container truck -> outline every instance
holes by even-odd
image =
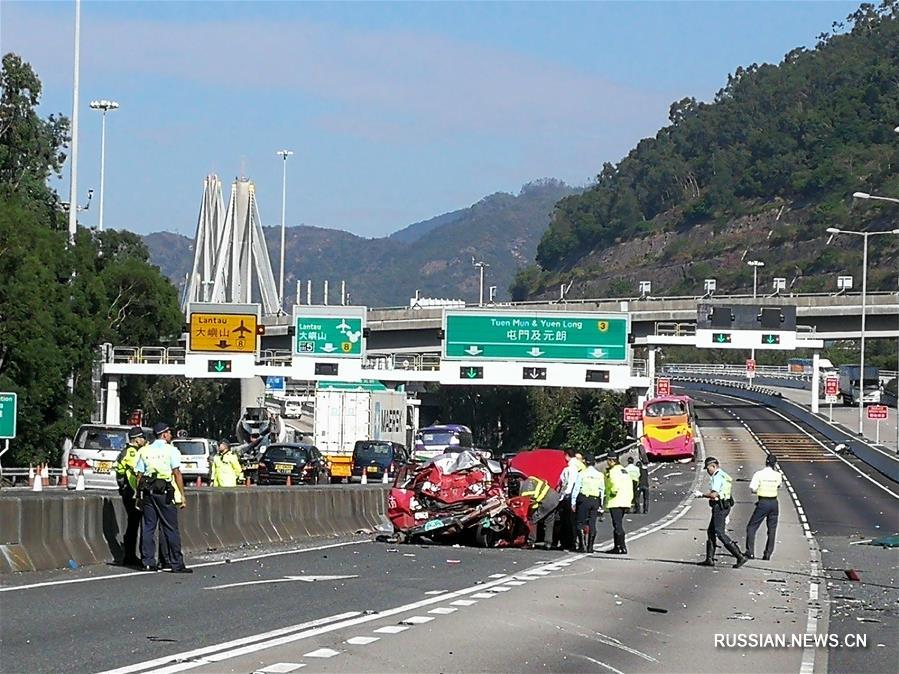
[[[847,406],[857,404],[860,398],[864,404],[879,404],[881,400],[881,391],[878,368],[871,366],[865,366],[863,378],[859,376],[861,367],[857,365],[844,365],[839,368],[840,386],[840,394],[843,404]]]

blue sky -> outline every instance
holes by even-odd
[[[194,233],[204,175],[217,172],[227,185],[240,172],[255,180],[263,223],[280,223],[281,162],[274,152],[289,147],[287,224],[342,228],[363,236],[382,236],[419,220],[468,205],[495,191],[516,192],[524,182],[545,176],[585,185],[606,161],[617,161],[638,141],[666,123],[670,102],[688,96],[709,100],[738,65],[778,61],[793,47],[814,45],[816,36],[858,7],[852,2],[334,3],[262,2],[82,2],[82,35],[79,193],[99,185],[99,114],[87,108],[93,98],[113,98],[122,106],[107,118],[106,226],[145,233],[160,230]],[[73,3],[4,1],[0,10],[0,49],[19,53],[34,66],[45,85],[41,113],[71,113]],[[81,220],[95,224],[95,206]],[[58,188],[68,197],[68,172]]]

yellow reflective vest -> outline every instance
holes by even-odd
[[[605,481],[606,485],[605,494],[605,509],[620,507],[623,508],[630,508],[633,500],[633,482],[626,469],[619,464],[616,464],[607,471]]]
[[[117,475],[125,477],[133,490],[136,491],[137,485],[137,481],[135,469],[137,462],[138,447],[129,443],[119,454],[114,465],[114,469]]]
[[[238,459],[234,452],[228,451],[223,454],[217,454],[213,457],[211,467],[212,486],[217,487],[235,487],[243,478],[243,473]]]
[[[531,497],[531,502],[532,508],[537,506],[544,500],[550,489],[549,484],[545,481],[539,478],[533,476],[522,482],[522,490],[519,495]]]
[[[591,467],[583,471],[580,477],[581,484],[579,493],[589,497],[598,497],[603,490],[605,476],[595,468]]]

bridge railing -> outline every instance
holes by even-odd
[[[110,362],[120,364],[157,364],[161,365],[184,364],[185,360],[185,347],[147,347],[113,346],[110,351]]]
[[[372,370],[400,370],[423,371],[436,371],[440,369],[440,354],[434,353],[386,353],[382,354],[374,353],[367,353],[363,363],[363,369]]]

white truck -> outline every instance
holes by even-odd
[[[390,390],[371,390],[330,387],[316,389],[314,411],[314,430],[313,443],[330,462],[332,481],[340,481],[351,477],[353,450],[357,440],[385,440],[407,445],[407,400],[405,392]]]
[[[840,387],[840,394],[843,404],[847,406],[857,404],[860,397],[863,404],[879,404],[881,400],[881,389],[878,368],[871,366],[865,366],[863,376],[860,376],[861,367],[857,365],[844,365],[839,367]]]

